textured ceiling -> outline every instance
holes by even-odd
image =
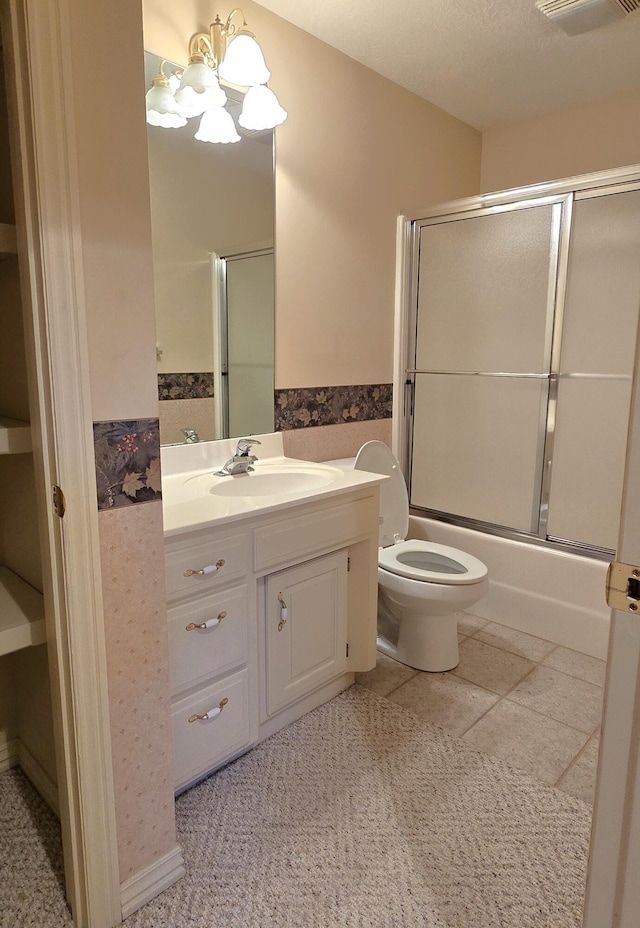
[[[569,106],[640,88],[640,10],[601,29],[577,36],[569,37],[535,9],[534,0],[387,0],[342,0],[258,0],[259,4],[390,79],[477,128],[483,130]]]

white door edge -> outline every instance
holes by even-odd
[[[604,704],[603,721],[583,925],[587,928],[637,928],[640,903],[640,884],[636,876],[640,870],[640,766],[638,754],[640,739],[640,619],[637,615],[615,610],[612,615]],[[640,565],[640,337],[637,343],[617,560],[624,563]]]

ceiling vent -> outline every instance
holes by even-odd
[[[536,0],[536,6],[543,14],[568,35],[572,36],[584,33],[599,28],[626,16],[640,8],[640,0]]]

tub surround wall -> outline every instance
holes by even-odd
[[[482,560],[489,569],[489,592],[471,610],[477,615],[601,659],[606,659],[611,612],[605,601],[605,584],[607,564],[591,559],[498,537],[418,516],[412,515],[410,519],[409,537],[423,539],[461,549]]]

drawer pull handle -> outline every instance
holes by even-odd
[[[278,624],[278,631],[281,632],[286,624],[288,617],[288,608],[286,603],[283,597],[282,592],[279,592],[277,597],[280,604],[280,620]]]
[[[185,570],[183,575],[186,577],[199,576],[207,576],[212,574],[225,565],[225,559],[219,559],[215,565],[210,565],[200,569],[189,569]]]
[[[201,630],[213,628],[220,624],[220,623],[227,615],[227,611],[221,611],[216,618],[209,619],[202,623],[189,623],[186,627],[186,631],[189,631],[197,629]]]
[[[229,700],[225,696],[221,701],[218,706],[200,715],[199,714],[195,714],[188,718],[188,722],[192,723],[196,721],[205,721],[213,719],[220,715],[224,708],[228,704]]]

